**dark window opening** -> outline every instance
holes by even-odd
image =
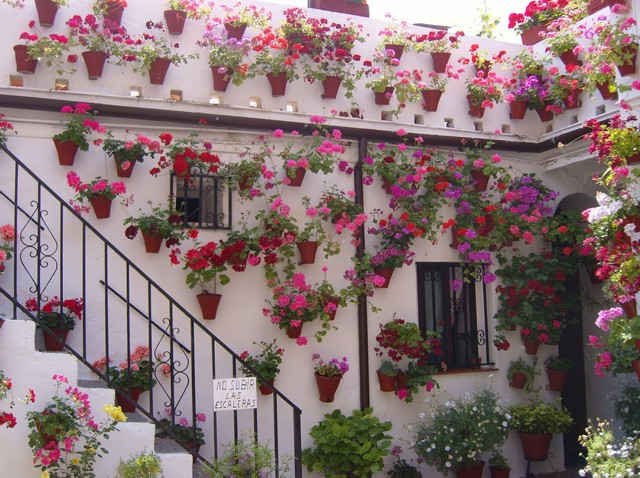
[[[186,227],[205,229],[230,229],[232,222],[232,191],[229,185],[228,178],[214,175],[203,175],[193,174],[187,179],[177,177],[172,174],[170,193],[175,202],[176,209],[182,213],[184,218]]]
[[[451,370],[494,366],[490,359],[490,346],[488,338],[487,291],[482,279],[484,271],[482,267],[452,263],[424,263],[417,263],[419,325],[423,333],[434,332],[440,337],[442,345],[442,356],[433,358],[434,364],[443,370]]]

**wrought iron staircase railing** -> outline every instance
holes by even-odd
[[[26,300],[33,296],[41,305],[54,295],[61,298],[80,297],[84,299],[83,318],[79,327],[67,340],[65,349],[110,386],[110,376],[93,364],[102,357],[121,358],[125,369],[132,366],[131,355],[138,346],[146,347],[145,358],[152,363],[150,377],[155,386],[138,401],[137,410],[157,425],[165,414],[172,424],[187,423],[194,434],[197,426],[203,429],[206,442],[200,452],[183,443],[198,460],[209,464],[218,457],[226,444],[236,443],[241,439],[269,442],[273,448],[276,470],[293,458],[291,467],[295,477],[301,477],[301,409],[274,387],[271,397],[261,397],[255,410],[213,413],[213,378],[237,377],[245,367],[240,357],[113,244],[3,144],[0,148],[11,161],[8,165],[0,159],[3,173],[0,179],[0,217],[12,217],[15,229],[13,266],[0,278],[0,293],[8,302],[0,300],[0,311],[13,318],[27,318],[38,322],[38,317],[24,306]],[[204,423],[198,423],[198,413],[205,413],[210,418]]]

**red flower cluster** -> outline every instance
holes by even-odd
[[[527,6],[524,13],[511,13],[509,16],[509,20],[508,27],[511,29],[519,25],[529,21],[533,21],[537,23],[542,23],[546,18],[548,22],[554,19],[554,15],[557,18],[564,8],[568,6],[570,0],[532,0]]]
[[[0,426],[7,425],[8,428],[12,428],[16,426],[17,423],[16,418],[12,413],[6,412],[1,412],[0,415]]]
[[[60,312],[61,307],[71,314],[75,316],[78,320],[82,320],[84,302],[82,298],[74,298],[61,301],[58,297],[54,297],[41,307],[38,307],[38,303],[36,298],[30,298],[24,303],[27,310],[34,312],[53,313]]]

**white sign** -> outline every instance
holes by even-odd
[[[257,393],[256,386],[257,382],[255,377],[245,377],[241,378],[213,379],[214,393],[214,412],[254,409],[257,408]]]

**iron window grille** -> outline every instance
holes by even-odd
[[[482,278],[484,271],[483,266],[454,263],[443,263],[423,262],[417,264],[419,326],[424,335],[427,331],[435,332],[440,337],[442,345],[442,355],[434,358],[434,364],[445,370],[468,369],[493,366],[490,355],[487,308],[487,290]]]
[[[175,209],[183,214],[185,226],[194,228],[227,230],[231,229],[232,219],[232,190],[227,177],[207,174],[191,174],[188,179],[178,177],[171,173],[170,195],[174,200]]]

